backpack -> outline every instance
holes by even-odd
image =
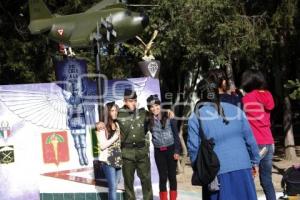
[[[193,172],[191,181],[192,185],[201,186],[207,185],[211,183],[215,178],[220,168],[220,163],[218,158],[216,154],[213,149],[215,144],[213,138],[207,139],[202,129],[200,117],[198,112],[199,129],[199,133],[201,140],[200,146],[198,152],[196,160],[193,165],[192,168],[193,168]]]
[[[300,194],[300,167],[297,167],[293,166],[291,167],[290,167],[284,172],[283,177],[281,182],[281,186],[283,189],[284,194],[286,194],[289,196],[295,196],[298,194]]]

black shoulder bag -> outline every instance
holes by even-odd
[[[193,171],[192,180],[191,178],[192,185],[201,186],[207,185],[211,183],[215,178],[220,168],[220,165],[219,160],[216,154],[213,149],[215,144],[213,138],[207,139],[202,128],[200,117],[198,110],[195,112],[198,117],[199,127],[199,133],[201,140],[200,146],[198,152],[196,160],[192,167],[193,167]]]
[[[282,178],[281,185],[283,189],[283,193],[289,196],[295,196],[298,194],[300,194],[300,167],[296,166],[291,166],[293,167],[289,167],[284,173]]]

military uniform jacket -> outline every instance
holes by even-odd
[[[121,138],[122,156],[123,158],[132,160],[138,160],[143,157],[147,156],[149,151],[148,145],[146,143],[146,138],[147,140],[146,134],[148,130],[146,123],[146,119],[147,111],[144,109],[136,109],[135,111],[131,111],[125,107],[124,107],[119,110],[118,118],[118,122],[120,127],[121,133]]]

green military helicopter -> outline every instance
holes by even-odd
[[[31,34],[47,34],[50,39],[64,45],[71,47],[85,47],[90,46],[95,38],[98,26],[104,41],[109,43],[114,42],[121,42],[134,37],[142,31],[149,23],[149,19],[145,14],[130,11],[126,6],[126,5],[118,0],[103,0],[84,12],[70,15],[62,15],[52,14],[42,0],[29,0],[30,21],[29,28]]]

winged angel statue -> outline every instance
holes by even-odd
[[[90,81],[82,87],[77,87],[69,82],[67,87],[62,87],[60,83],[38,84],[33,84],[23,85],[15,87],[11,85],[6,85],[0,86],[0,100],[6,108],[22,119],[27,122],[46,129],[62,130],[66,130],[70,132],[73,138],[75,147],[77,151],[80,165],[88,165],[88,159],[86,155],[86,126],[94,126],[97,116],[97,103],[96,84]],[[142,92],[146,84],[147,78],[141,78],[139,79],[122,81],[119,85],[114,83],[118,81],[110,81],[105,91],[104,101],[106,102],[111,101],[122,102],[124,89],[130,87],[136,90],[138,94]]]

